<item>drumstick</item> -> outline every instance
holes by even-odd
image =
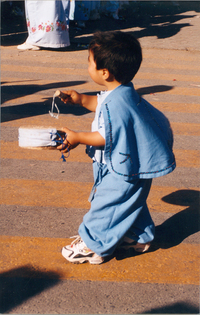
[[[56,97],[63,98],[64,94],[59,90],[58,90],[54,93],[53,97],[52,104],[51,112],[50,110],[49,113],[51,116],[51,117],[56,118],[58,119],[60,111],[59,111],[58,107],[55,103],[55,99]],[[58,113],[56,116],[53,112],[54,107],[55,105],[56,110],[57,108]]]
[[[59,90],[56,90],[56,92],[54,94],[55,97],[57,97],[65,99],[66,97],[66,95]]]

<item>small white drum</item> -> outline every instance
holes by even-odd
[[[19,146],[24,148],[35,149],[55,149],[58,145],[62,144],[63,141],[66,136],[63,132],[51,127],[29,126],[19,127],[18,140]]]

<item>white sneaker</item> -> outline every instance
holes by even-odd
[[[104,258],[99,256],[88,248],[79,235],[77,236],[73,236],[77,238],[70,244],[72,245],[68,245],[62,248],[62,254],[64,258],[73,263],[83,263],[88,261],[91,264],[101,264],[104,260]]]
[[[30,44],[26,42],[22,44],[17,46],[17,49],[20,50],[36,50],[34,51],[39,50],[40,50],[40,47],[33,45]]]
[[[136,242],[136,241],[129,239],[131,238],[125,237],[124,237],[123,241],[119,246],[118,248],[122,248],[126,250],[131,249],[129,248],[133,248],[136,252],[138,252],[142,253],[148,251],[148,248],[149,250],[151,243],[150,245],[150,241],[149,243],[144,243],[144,244]]]

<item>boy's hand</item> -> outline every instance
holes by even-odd
[[[62,131],[67,134],[67,136],[66,138],[61,145],[57,147],[57,149],[64,153],[68,151],[73,149],[78,146],[80,142],[78,140],[78,134],[75,132],[71,130],[66,127],[61,129],[63,130]]]
[[[59,97],[64,103],[77,104],[86,108],[91,111],[95,112],[97,105],[97,97],[96,95],[92,95],[80,94],[74,90],[64,91],[58,91],[60,90],[56,91],[54,95]]]
[[[62,91],[61,94],[61,100],[65,103],[69,103],[74,105],[75,104],[80,104],[81,106],[81,95],[77,92],[74,90],[70,90],[68,91]]]

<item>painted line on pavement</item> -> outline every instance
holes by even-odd
[[[200,124],[196,124],[176,122],[171,122],[171,126],[174,134],[181,135],[195,136],[199,136],[200,134]]]
[[[1,193],[2,195],[0,204],[5,205],[12,205],[31,206],[40,207],[45,206],[84,209],[90,209],[90,204],[88,199],[93,183],[73,182],[65,182],[42,180],[13,179],[8,179],[2,178],[0,183]],[[161,200],[163,197],[180,190],[185,190],[185,188],[181,188],[177,189],[176,187],[160,186],[153,185],[147,201],[150,209],[154,211],[172,213],[176,213],[182,210],[187,206],[167,203]],[[197,190],[195,187],[187,188],[188,189]]]
[[[186,51],[157,49],[153,48],[149,48],[143,47],[143,64],[147,60],[151,60],[151,61],[155,60],[157,64],[159,63],[163,63],[164,60],[171,63],[175,62],[178,63],[187,63],[191,64],[191,62],[196,62],[200,61],[199,52],[197,51]],[[67,51],[67,59],[66,63],[81,64],[88,64],[87,58],[88,54],[87,49],[82,51],[74,52]],[[2,46],[1,50],[3,55],[1,56],[2,60],[13,60],[14,59],[26,61],[30,61],[30,54],[19,53],[16,51],[12,52],[5,47]],[[39,56],[40,54],[40,60],[44,60],[41,58],[44,58],[45,62],[48,62],[48,58],[52,53],[44,51],[40,51]],[[58,64],[63,63],[63,60],[66,53],[59,52],[59,56],[62,55],[55,61],[54,65]],[[36,59],[37,55],[33,55],[32,59]]]
[[[190,113],[200,113],[200,108],[199,104],[195,104],[179,103],[170,102],[156,101],[151,101],[151,104],[161,111],[170,112]]]
[[[27,276],[23,272],[23,267],[29,267],[29,270],[32,270],[32,278],[37,271],[43,271],[47,276],[52,273],[60,279],[96,281],[132,282],[137,283],[154,283],[195,285],[199,284],[199,245],[183,244],[166,249],[159,249],[155,251],[132,257],[117,260],[117,256],[109,261],[101,265],[90,265],[89,263],[78,265],[67,262],[61,255],[61,251],[62,247],[72,242],[72,239],[45,238],[8,236],[1,236],[1,251],[0,274],[11,271],[13,269],[22,268],[20,275],[16,272],[16,276]]]
[[[25,160],[46,161],[60,161],[60,152],[56,149],[30,149],[22,148],[18,146],[18,142],[9,142],[1,141],[1,158],[8,159],[21,159]],[[196,168],[200,166],[200,152],[196,150],[174,150],[174,155],[175,153],[177,167],[185,167]],[[91,159],[88,156],[85,152],[85,145],[79,145],[75,150],[71,151],[69,156],[67,159],[67,163],[74,162],[92,163]]]
[[[200,86],[200,80],[199,76],[195,75],[189,75],[166,73],[160,73],[150,72],[150,69],[143,68],[143,71],[139,71],[136,75],[135,78],[138,79],[151,80],[151,82],[154,80],[173,81],[172,85],[173,84],[177,84],[173,82],[189,82],[188,87],[192,87],[193,85],[190,83],[194,82],[198,85]]]
[[[44,115],[28,117],[23,119],[18,119],[10,121],[9,118],[7,122],[3,122],[2,125],[5,126],[19,127],[24,126],[45,126],[49,127],[50,126],[59,129],[65,126],[74,130],[80,130],[80,122],[81,124],[81,129],[86,131],[91,129],[91,125],[93,118],[93,116],[92,116],[87,117],[87,115],[79,118],[76,118],[70,115],[61,115],[59,119],[59,120],[54,119],[53,121],[49,114],[44,114]],[[199,136],[200,134],[200,124],[195,123],[175,122],[171,122],[172,129],[174,134],[182,135],[195,136]]]
[[[28,66],[22,65],[9,64],[5,64],[1,63],[1,72],[6,71],[18,72],[35,73],[46,73],[59,74],[63,72],[63,70],[65,74],[81,75],[88,75],[87,68],[87,67],[83,69],[74,67],[73,68],[71,64],[69,68],[67,62],[65,66],[59,67],[51,67],[43,66],[40,64],[36,64]],[[151,63],[151,61],[145,61],[142,66],[141,69],[145,69],[146,71],[150,71],[147,69],[170,69],[194,71],[200,70],[200,68],[198,65],[194,65],[188,64],[188,65],[175,63],[171,64],[168,61],[167,64],[161,63]],[[167,80],[167,76],[165,76],[165,80]],[[153,78],[153,76],[150,77]],[[139,71],[138,74],[140,73]]]
[[[1,141],[1,158],[16,159],[28,160],[41,161],[60,161],[61,154],[59,150],[55,149],[28,149],[19,147],[18,142],[7,142]],[[85,146],[83,145],[79,145],[75,150],[71,151],[69,156],[67,159],[67,163],[73,162],[77,162],[92,163],[92,161],[89,157],[85,152]]]
[[[200,113],[200,108],[199,104],[183,103],[171,102],[167,102],[151,100],[151,104],[154,106],[158,109],[165,112],[170,112],[191,113]],[[28,101],[29,103],[34,102],[42,102],[44,103],[52,97],[53,98],[54,89],[51,96],[49,96],[49,92],[48,90],[48,95],[43,91],[33,94],[31,94],[15,98],[4,102],[3,106],[9,105],[7,106],[18,105],[27,104],[27,98],[28,96]],[[65,91],[66,90],[73,89],[77,90],[79,86],[75,85],[74,86],[66,87],[68,86],[59,88],[59,90]],[[52,81],[46,81],[46,79],[43,83],[45,85]],[[70,106],[71,105],[66,105],[66,108]],[[10,85],[5,85],[8,86]]]

